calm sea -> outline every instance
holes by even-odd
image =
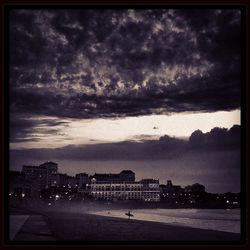
[[[240,233],[240,209],[135,209],[129,211],[134,215],[131,219],[135,220],[139,220],[159,222],[179,226],[185,226],[189,227],[214,230],[227,232]],[[123,218],[128,218],[124,213],[128,213],[128,210],[107,210],[91,213],[98,215]]]

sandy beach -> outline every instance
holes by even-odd
[[[240,238],[240,234],[215,231],[168,225],[162,223],[143,221],[139,221],[131,219],[126,219],[106,217],[97,215],[84,214],[61,212],[62,213],[52,212],[46,212],[45,217],[54,236],[57,240],[90,241],[238,241]]]
[[[103,242],[104,244],[110,242],[117,242],[118,244],[122,242],[129,243],[139,242],[143,244],[145,242],[162,242],[167,244],[172,241],[176,244],[183,242],[195,243],[199,242],[202,244],[209,242],[220,243],[218,242],[232,243],[236,243],[240,241],[240,234],[227,232],[187,227],[183,226],[171,225],[165,223],[137,220],[132,217],[131,219],[125,218],[117,218],[93,214],[88,214],[94,211],[100,211],[105,207],[97,206],[94,204],[87,206],[69,206],[60,204],[62,206],[52,207],[41,207],[36,209],[32,208],[21,210],[12,210],[10,214],[28,214],[33,217],[39,215],[47,225],[47,230],[56,241],[70,241],[74,242],[81,241],[80,244],[86,244],[89,242],[92,244]],[[24,225],[23,227],[14,240],[23,241],[30,239],[36,241],[36,238],[30,237],[26,234],[29,229],[32,235],[34,225]]]

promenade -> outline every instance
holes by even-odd
[[[9,239],[15,241],[51,241],[55,240],[55,239],[52,234],[44,217],[44,216],[38,214],[34,214],[30,213],[27,210],[26,212],[22,210],[17,212],[19,213],[10,215],[9,222],[10,230],[9,235]]]

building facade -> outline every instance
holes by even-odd
[[[53,185],[54,181],[54,176],[57,172],[58,166],[56,163],[52,162],[47,162],[37,166],[33,166],[23,165],[22,169],[22,173],[27,181],[36,181],[38,184],[40,189],[47,188]]]
[[[67,174],[57,173],[55,174],[54,174],[52,178],[53,180],[53,182],[52,186],[59,187],[65,186],[68,185],[68,176]]]
[[[93,178],[90,184],[90,193],[92,197],[96,199],[113,200],[138,200],[142,201],[155,202],[160,201],[159,180],[147,179],[149,180],[142,180],[138,182],[134,181],[115,181],[111,182],[103,181],[98,181]]]
[[[171,180],[167,180],[167,184],[165,185],[160,185],[160,192],[162,197],[165,198],[175,198],[180,196],[184,191],[184,189],[180,187],[182,186],[177,185],[173,185]]]
[[[190,185],[185,187],[185,192],[190,193],[205,193],[205,186],[202,185],[198,183],[194,183],[196,184]]]
[[[89,177],[87,173],[78,173],[80,174],[76,174],[76,178],[78,187],[80,188],[84,188],[87,186],[85,185],[90,183],[90,181]]]
[[[40,165],[39,167],[41,168],[45,168],[47,172],[46,175],[46,187],[48,187],[52,186],[53,180],[53,175],[57,173],[58,169],[58,164],[50,161],[51,162],[46,162]]]

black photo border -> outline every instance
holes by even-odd
[[[194,247],[215,247],[228,249],[228,247],[240,248],[240,249],[249,247],[248,233],[249,226],[248,222],[249,210],[249,202],[247,198],[249,195],[249,188],[248,151],[248,145],[249,137],[247,120],[249,111],[248,100],[248,84],[249,74],[248,67],[249,51],[248,47],[249,37],[248,28],[249,16],[249,6],[247,1],[196,1],[116,1],[76,1],[72,2],[60,1],[28,1],[24,2],[15,0],[17,1],[6,1],[1,5],[2,25],[2,41],[1,39],[2,64],[1,105],[1,142],[3,142],[1,146],[1,175],[2,179],[1,192],[2,203],[1,210],[2,219],[1,236],[1,247],[6,248],[22,246],[31,247],[40,245],[40,247],[74,247],[79,246],[92,248],[96,246],[101,247],[130,247],[134,247],[138,248],[145,247],[169,247],[173,248]],[[205,8],[240,9],[242,14],[242,23],[241,46],[241,60],[242,64],[241,81],[241,207],[241,237],[240,241],[191,241],[187,242],[169,241],[159,241],[155,242],[149,241],[135,241],[131,242],[123,241],[100,242],[90,241],[86,242],[82,241],[57,241],[53,242],[39,241],[34,242],[22,241],[11,241],[8,239],[9,225],[8,187],[9,183],[9,97],[9,60],[8,55],[9,51],[8,28],[8,16],[9,10],[20,8],[38,9],[79,8],[86,8],[152,8]]]

